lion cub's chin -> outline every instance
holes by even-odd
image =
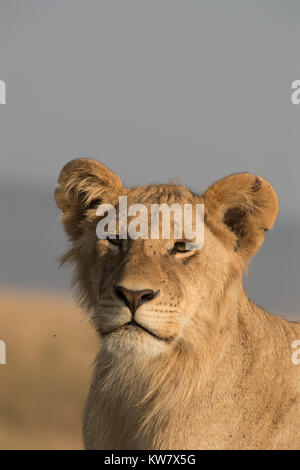
[[[113,332],[103,337],[102,346],[110,353],[116,356],[124,356],[124,354],[131,354],[137,356],[150,357],[154,357],[169,351],[171,346],[167,341],[161,340],[144,331],[137,328],[124,328]]]

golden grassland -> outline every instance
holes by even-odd
[[[33,293],[2,288],[0,292],[0,339],[6,343],[7,356],[6,365],[0,365],[0,449],[82,449],[81,428],[81,418],[89,384],[93,361],[98,348],[98,341],[85,316],[81,313],[73,300],[69,297],[54,293]]]
[[[79,310],[74,300],[66,295],[55,293],[30,292],[0,288],[0,340],[5,341],[7,350],[7,365],[0,365],[0,449],[82,449],[81,428],[81,418],[90,380],[93,361],[99,348],[99,343],[86,318]],[[289,315],[290,319],[300,319]]]

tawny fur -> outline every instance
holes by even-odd
[[[77,285],[79,297],[101,339],[101,349],[95,363],[94,375],[84,414],[84,442],[87,449],[300,449],[300,367],[292,363],[292,342],[300,338],[300,325],[271,315],[248,299],[242,284],[242,272],[263,242],[266,231],[272,228],[278,214],[278,201],[274,189],[264,178],[246,173],[229,176],[211,186],[202,196],[196,195],[183,186],[174,184],[152,185],[130,189],[124,188],[119,178],[102,164],[90,159],[77,159],[65,166],[61,173],[56,194],[57,205],[63,210],[63,223],[73,246],[61,260],[75,263],[76,268],[74,281]],[[121,247],[111,246],[108,240],[98,240],[96,234],[97,217],[95,207],[102,202],[117,205],[119,195],[128,195],[128,203],[205,204],[205,240],[203,248],[187,254],[173,253],[174,240],[124,240]],[[160,290],[160,295],[136,309],[135,319],[155,336],[135,327],[121,327],[131,320],[130,310],[115,296],[113,287],[117,284],[135,290],[147,289]]]

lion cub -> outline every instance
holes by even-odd
[[[94,375],[85,410],[83,430],[86,449],[300,449],[300,366],[293,364],[291,344],[300,338],[300,325],[269,314],[248,298],[242,285],[242,272],[263,243],[266,231],[272,228],[278,213],[278,199],[270,183],[261,177],[246,173],[232,175],[213,184],[200,196],[177,184],[155,184],[129,189],[123,186],[119,177],[99,162],[89,159],[75,159],[63,168],[55,194],[58,207],[63,211],[63,224],[73,246],[61,259],[75,263],[75,281],[78,287],[80,300],[101,340],[101,348],[96,361]],[[125,238],[116,233],[99,238],[96,232],[99,220],[103,220],[97,211],[100,204],[108,204],[119,219],[118,202],[120,196],[126,196],[128,205],[140,204],[149,209],[153,205],[204,205],[204,242],[201,249],[186,249],[186,239],[175,237],[172,229],[170,236]]]

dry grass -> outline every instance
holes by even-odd
[[[87,320],[71,298],[53,293],[33,293],[1,288],[0,293],[0,339],[5,341],[7,348],[7,365],[0,365],[0,449],[82,449],[81,430],[81,416],[88,389],[93,360],[98,349],[98,341]]]
[[[0,449],[82,449],[81,430],[81,417],[89,382],[92,364],[98,347],[98,342],[87,321],[70,298],[54,294],[39,294],[4,289],[0,291],[0,339],[5,341],[7,349],[7,365],[0,365]]]

